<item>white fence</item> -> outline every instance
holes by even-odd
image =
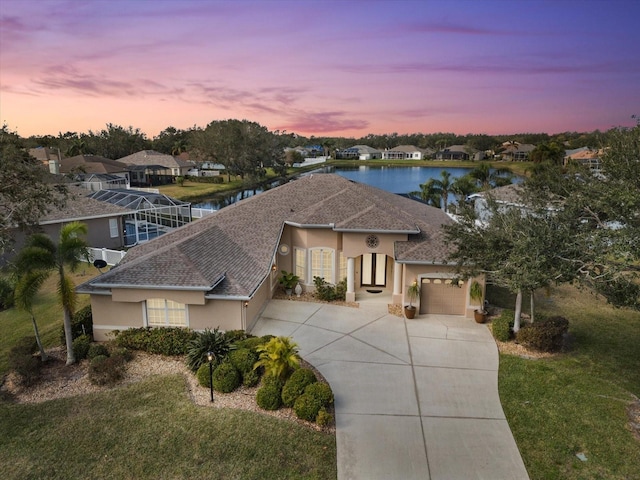
[[[91,262],[98,259],[104,260],[107,264],[113,266],[118,264],[122,259],[126,253],[125,251],[115,250],[111,250],[104,248],[89,248],[89,255]]]
[[[191,207],[191,213],[192,219],[195,219],[204,217],[204,216],[212,214],[216,212],[216,210],[204,208]]]

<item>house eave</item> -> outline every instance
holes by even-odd
[[[348,233],[366,233],[389,234],[420,234],[420,229],[412,230],[392,230],[370,229],[360,229],[338,228],[332,229],[337,232]]]
[[[197,286],[189,287],[173,285],[163,285],[141,284],[113,284],[95,283],[91,285],[97,288],[114,289],[140,289],[161,290],[184,291],[201,291],[206,292],[211,290],[215,286]]]
[[[448,266],[454,266],[458,264],[451,262],[434,261],[422,260],[400,260],[396,259],[395,262],[400,264],[413,265],[425,265]]]

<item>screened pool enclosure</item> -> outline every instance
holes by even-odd
[[[162,194],[135,190],[121,189],[108,189],[93,193],[88,197],[101,201],[106,202],[126,208],[133,212],[124,217],[124,237],[125,246],[128,247],[145,242],[186,224],[191,221],[191,204],[187,202],[182,202]]]

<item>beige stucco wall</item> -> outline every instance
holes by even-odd
[[[94,322],[93,327],[93,333],[95,341],[105,341],[111,339],[109,335],[112,330],[123,330],[129,328],[143,326],[143,309],[141,301],[137,303],[125,302],[116,302],[112,301],[112,297],[108,295],[91,295],[91,305]]]
[[[164,290],[142,289],[122,289],[112,289],[112,297],[114,302],[140,302],[152,298],[162,298],[185,304],[204,305],[206,301],[204,295],[204,291]]]

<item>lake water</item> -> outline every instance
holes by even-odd
[[[453,178],[458,178],[472,170],[468,168],[432,167],[374,167],[363,166],[352,168],[342,168],[326,167],[316,172],[328,172],[335,173],[353,181],[376,187],[397,194],[404,194],[420,190],[420,184],[424,183],[431,178],[440,178],[441,171],[445,170],[449,172]],[[258,188],[244,191],[195,203],[191,206],[199,208],[207,208],[217,210],[245,198],[261,193],[264,189]],[[304,175],[307,175],[315,172],[310,172]]]

